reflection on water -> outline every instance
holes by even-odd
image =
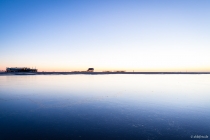
[[[9,139],[162,139],[191,139],[191,137],[197,135],[210,137],[210,75],[48,75],[32,76],[0,76],[0,139],[4,140]]]

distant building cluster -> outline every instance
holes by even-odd
[[[6,72],[37,72],[38,70],[37,69],[33,69],[32,67],[32,69],[27,67],[7,67],[6,70]],[[71,71],[77,73],[82,73],[80,72],[84,73],[89,72],[94,72],[94,68],[89,68],[85,71]],[[101,72],[109,73],[110,72],[119,73],[126,72],[122,70],[117,70],[119,71],[103,71]],[[43,70],[42,72],[44,72]]]
[[[88,68],[88,70],[86,71],[71,71],[74,72],[94,72],[94,68]]]
[[[71,71],[74,72],[94,72],[94,68],[88,68],[88,70],[86,71]],[[119,70],[117,71],[101,71],[103,72],[110,73],[108,72],[113,72],[120,73],[125,72],[127,71]]]
[[[6,68],[6,72],[37,72],[37,69],[33,69],[25,67],[13,67],[11,68]]]

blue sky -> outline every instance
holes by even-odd
[[[197,0],[169,0],[171,1],[161,0],[158,1],[152,0],[65,0],[0,0],[0,69],[3,70],[7,67],[36,67],[40,71],[64,71],[85,70],[89,67],[94,67],[96,71],[110,70],[143,71],[210,71],[210,11],[210,1],[206,0],[199,1]]]

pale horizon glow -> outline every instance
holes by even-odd
[[[108,70],[113,71],[117,70],[134,71],[162,71],[189,72],[191,71],[210,72],[210,19],[209,12],[210,1],[206,0],[201,1],[193,0],[175,0],[169,1],[163,0],[157,1],[151,0],[147,1],[141,0],[132,0],[128,1],[124,0],[80,0],[76,1],[70,0],[53,1],[47,0],[18,0],[11,0],[9,1],[0,1],[0,16],[1,20],[0,25],[0,70],[4,70],[8,67],[35,67],[40,71],[84,71],[91,67],[98,71],[104,71]]]

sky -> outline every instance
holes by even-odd
[[[40,71],[84,71],[89,68],[93,68],[97,71],[113,71],[117,70],[134,71],[173,71],[177,72],[194,71],[199,71],[203,72],[210,71],[210,0],[111,0],[0,0],[0,70],[4,70],[8,67],[25,67],[36,68]]]

